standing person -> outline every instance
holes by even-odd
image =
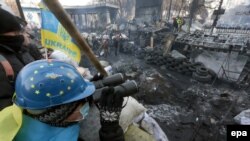
[[[109,48],[109,42],[107,38],[103,40],[103,45],[102,43],[101,50],[105,51],[104,52],[104,57],[107,57]]]
[[[13,98],[15,105],[11,108],[15,108],[18,113],[13,115],[22,117],[21,125],[17,124],[15,125],[20,126],[18,131],[11,135],[14,141],[38,141],[42,140],[47,141],[77,141],[79,136],[80,126],[79,120],[80,121],[86,118],[89,113],[91,106],[93,106],[92,94],[95,92],[95,88],[94,84],[84,79],[74,66],[64,62],[53,60],[49,61],[45,60],[39,60],[31,63],[23,68],[17,78],[16,84],[16,94]],[[100,118],[101,127],[99,131],[99,137],[101,141],[124,141],[124,134],[122,129],[119,124],[120,115],[122,108],[123,98],[121,94],[115,93],[113,87],[109,87],[102,90],[99,102]],[[18,121],[14,120],[12,121],[16,122]],[[38,72],[40,73],[33,73]],[[30,86],[32,87],[25,87]]]
[[[113,28],[110,32],[109,37],[109,39],[112,39],[114,31]]]
[[[27,27],[28,23],[24,20],[19,17],[16,16],[17,19],[20,24],[24,27],[23,30],[24,30],[23,33],[25,40],[23,44],[24,48],[21,49],[23,49],[30,53],[35,60],[43,59],[44,58],[39,50],[37,46],[37,43],[33,40],[35,40],[35,36],[31,34],[31,29],[30,29]],[[36,31],[38,30],[37,27],[34,27],[33,30]]]
[[[15,89],[14,90],[14,85],[16,78],[17,75],[22,68],[27,64],[35,60],[35,59],[24,45],[28,45],[29,43],[27,35],[16,17],[10,13],[0,8],[0,59],[1,57],[0,62],[1,62],[0,67],[0,86],[1,90],[0,97],[0,110],[12,104],[12,97],[14,93]]]
[[[119,52],[123,52],[124,50],[123,46],[124,44],[124,40],[125,40],[120,32],[119,37],[119,41],[118,39],[119,43]]]
[[[116,34],[113,42],[114,49],[115,55],[116,57],[118,55],[118,51],[120,46],[120,35],[118,34]]]
[[[30,54],[35,60],[39,60],[44,58],[40,51],[39,50],[36,43],[33,41],[34,37],[32,34],[28,33],[29,32],[25,29],[24,35],[25,39],[25,41],[23,45],[24,46],[23,50],[25,50],[30,53]]]
[[[250,48],[250,41],[249,39],[246,43],[247,48]]]
[[[182,18],[178,16],[176,20],[177,20],[178,28],[178,32],[181,32],[182,31],[182,27],[184,23],[183,18]]]
[[[92,42],[93,46],[93,50],[96,51],[98,49],[99,43],[96,37],[97,36],[93,36]]]
[[[128,29],[128,38],[131,39],[131,31],[132,30]]]
[[[178,25],[177,20],[174,16],[173,21],[173,26],[174,28],[173,32],[176,33],[174,32],[178,31]]]

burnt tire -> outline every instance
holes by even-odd
[[[177,72],[182,73],[184,72],[182,68],[177,68]]]
[[[149,64],[151,65],[155,62],[151,61],[146,61],[146,64]]]
[[[168,69],[174,71],[176,70],[176,67],[171,65],[171,67],[170,65]]]
[[[176,59],[173,61],[177,64],[182,64],[183,63],[183,59]]]
[[[171,66],[172,64],[172,62],[166,62],[166,65]]]
[[[204,76],[208,75],[208,69],[202,66],[196,68],[196,73],[199,75]]]
[[[170,65],[167,64],[165,65],[167,70],[168,69],[170,68]]]
[[[192,76],[194,79],[200,82],[205,82],[203,83],[210,82],[212,80],[212,76],[209,74],[205,76],[202,76],[196,73],[193,73]]]
[[[189,67],[185,65],[181,64],[179,64],[179,68],[180,68],[188,70]]]
[[[197,67],[204,66],[204,64],[200,62],[196,62],[192,64],[194,65],[193,66]]]
[[[189,67],[193,65],[191,62],[187,62],[185,61],[181,64],[184,66],[185,66]]]
[[[168,63],[172,63],[174,61],[172,60],[168,60],[168,58],[166,62]]]
[[[183,75],[192,76],[192,73],[194,73],[190,71],[187,71],[183,73],[185,74]]]
[[[168,58],[167,59],[168,62],[173,62],[174,60],[174,58],[170,57]]]
[[[196,67],[192,66],[188,67],[188,69],[192,72],[196,72]]]

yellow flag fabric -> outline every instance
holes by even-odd
[[[78,63],[80,62],[81,56],[80,50],[76,44],[76,43],[71,37],[68,33],[63,27],[52,13],[46,9],[41,9],[42,25],[41,34],[41,38],[42,46],[48,48],[61,51],[65,53],[70,58]]]
[[[1,111],[0,112],[0,141],[12,141],[16,135],[20,128],[22,124],[22,109],[16,106],[17,105],[14,105],[7,107]]]

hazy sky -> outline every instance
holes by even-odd
[[[85,5],[93,1],[94,0],[58,0],[64,5]]]
[[[58,0],[64,5],[87,5],[87,4],[92,2],[95,0]],[[248,4],[250,4],[250,0],[224,0],[223,5],[229,8],[231,8],[235,6],[243,3]],[[42,0],[21,0],[21,2],[30,3],[37,3],[41,1]],[[220,0],[216,0],[214,1],[218,1]]]
[[[60,4],[67,5],[86,5],[91,2],[93,2],[93,0],[58,0],[62,3]],[[42,0],[21,0],[22,3],[27,3],[25,4],[30,3],[31,3],[35,4],[40,2]]]

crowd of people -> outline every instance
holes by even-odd
[[[119,31],[116,31],[112,30],[109,35],[103,35],[101,39],[100,37],[99,40],[95,35],[90,37],[91,39],[91,40],[87,42],[92,46],[92,48],[95,52],[97,54],[106,58],[109,56],[114,56],[112,55],[118,56],[119,52],[122,50],[123,44],[124,39]],[[87,37],[86,39],[88,39]]]

